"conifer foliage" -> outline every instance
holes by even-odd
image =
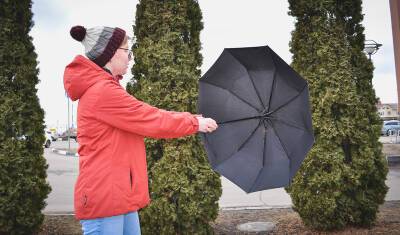
[[[295,17],[296,21],[290,45],[293,56],[292,65],[309,83],[313,123],[316,140],[315,144],[303,164],[288,190],[291,196],[295,209],[299,214],[306,225],[314,228],[326,230],[342,228],[347,225],[366,226],[371,226],[375,220],[378,210],[378,206],[383,203],[387,188],[385,181],[388,169],[381,151],[382,147],[378,140],[380,135],[381,123],[375,105],[377,101],[372,85],[373,65],[363,52],[365,38],[363,33],[361,0],[326,1],[324,0],[308,1],[289,0],[289,14]]]
[[[136,40],[133,46],[133,51],[135,63],[132,70],[134,76],[131,82],[127,85],[127,89],[133,96],[159,108],[174,111],[187,111],[196,114],[196,108],[198,92],[198,80],[200,76],[200,67],[202,62],[200,37],[200,32],[203,28],[201,11],[196,0],[169,0],[165,1],[151,0],[141,0],[137,6],[136,19],[134,29]],[[146,140],[151,202],[149,206],[140,212],[142,230],[143,234],[208,234],[212,231],[208,223],[216,219],[218,211],[218,201],[221,194],[221,183],[218,175],[211,170],[204,151],[198,136],[193,135],[185,138],[169,140]]]
[[[0,234],[31,234],[38,230],[45,216],[40,212],[45,206],[45,200],[51,188],[46,181],[46,173],[47,165],[43,156],[44,130],[44,113],[39,103],[36,86],[39,82],[38,77],[37,58],[29,31],[33,25],[31,7],[31,0],[2,0],[0,6]]]

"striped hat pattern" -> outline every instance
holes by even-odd
[[[85,49],[85,54],[88,58],[101,67],[104,67],[107,62],[112,58],[116,51],[121,45],[125,37],[126,33],[125,31],[119,28],[114,28],[102,26],[100,27],[95,27],[87,29],[82,26],[75,26],[70,29],[70,34],[75,40],[79,41],[84,45]]]

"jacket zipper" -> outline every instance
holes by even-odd
[[[132,178],[132,172],[130,169],[130,188],[132,192],[132,183],[133,185]]]

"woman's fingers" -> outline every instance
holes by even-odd
[[[208,132],[212,132],[216,130],[218,126],[216,122],[214,122],[216,121],[210,118],[206,118],[207,120],[207,124]]]
[[[216,130],[218,126],[214,119],[208,118],[206,118],[198,116],[195,117],[199,120],[199,131],[202,132],[210,133]]]

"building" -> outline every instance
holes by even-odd
[[[393,103],[385,104],[378,103],[377,105],[378,113],[382,120],[395,120],[393,119],[399,120],[399,115],[397,107],[397,103]]]

